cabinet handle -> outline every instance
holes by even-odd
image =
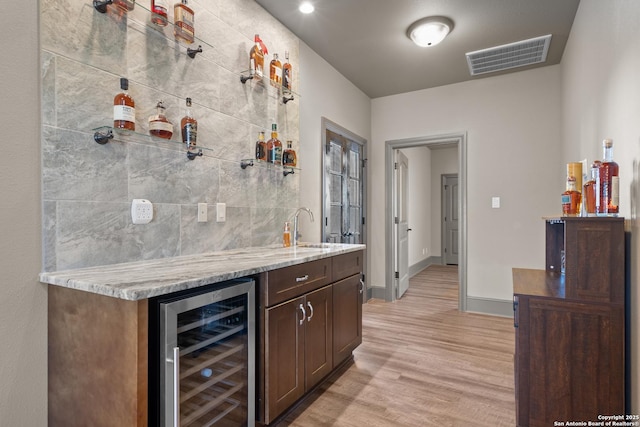
[[[306,312],[304,307],[302,303],[299,306],[299,307],[302,312],[302,318],[299,322],[300,325],[304,325],[303,324],[306,318]]]
[[[180,427],[180,369],[179,365],[180,360],[179,347],[174,347],[173,350],[173,412],[173,423],[174,427]]]
[[[296,278],[296,282],[299,283],[299,282],[303,282],[309,279],[309,275],[303,275],[305,276],[298,277]]]
[[[514,296],[513,302],[514,320],[514,328],[518,328],[519,327],[518,316],[518,311],[517,311],[519,303],[518,300],[518,298]]]
[[[309,307],[310,311],[310,313],[307,319],[308,322],[310,322],[313,316],[314,311],[312,306],[310,302],[307,302],[307,306]]]
[[[361,278],[360,281],[360,286],[361,284],[359,292],[361,294],[363,294],[363,293],[365,286],[364,282]]]

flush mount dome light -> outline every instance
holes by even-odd
[[[314,7],[312,3],[308,2],[304,2],[300,4],[299,9],[300,12],[305,14],[309,14],[313,12],[314,11]]]
[[[423,47],[428,47],[433,46],[439,43],[450,33],[454,26],[453,22],[448,18],[441,16],[434,16],[421,19],[410,25],[407,31],[407,35],[416,45]]]

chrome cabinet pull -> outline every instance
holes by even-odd
[[[180,369],[179,365],[180,359],[180,347],[173,347],[173,365],[174,363],[173,372],[173,427],[180,427]]]
[[[300,303],[299,307],[302,312],[302,318],[299,322],[300,325],[304,325],[303,324],[306,318],[306,312],[304,307],[302,303]]]
[[[303,282],[309,279],[309,275],[303,275],[305,276],[298,277],[296,278],[296,282],[299,283],[299,282]]]
[[[361,284],[359,292],[361,294],[363,294],[363,293],[365,286],[364,282],[361,278],[360,281],[360,286]]]
[[[310,313],[307,319],[308,322],[310,322],[313,316],[314,311],[312,306],[310,302],[307,302],[307,306],[309,307],[310,311]]]

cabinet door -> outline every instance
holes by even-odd
[[[333,362],[335,367],[349,357],[354,349],[362,343],[362,285],[360,279],[360,274],[357,274],[333,284]]]
[[[516,380],[518,391],[517,426],[547,426],[558,420],[596,420],[599,414],[624,414],[624,356],[623,352],[624,334],[624,314],[622,306],[592,303],[587,304],[560,300],[519,296],[517,346],[516,353],[518,372]]]
[[[265,420],[268,424],[303,395],[305,391],[304,366],[304,346],[306,315],[305,299],[301,297],[266,310],[265,317],[265,329],[267,337],[265,345],[265,394],[267,398],[265,405]]]
[[[305,334],[305,367],[306,389],[310,389],[333,370],[333,326],[332,311],[333,299],[332,286],[327,286],[306,295],[306,300],[307,318],[305,324],[306,329]]]

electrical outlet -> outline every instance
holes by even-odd
[[[145,199],[133,199],[131,207],[131,213],[133,224],[147,224],[152,221],[153,217],[153,204],[149,201]]]
[[[208,208],[206,203],[198,203],[198,222],[207,222],[208,220],[207,215],[208,217]]]
[[[492,197],[492,208],[500,208],[500,197]]]
[[[216,206],[216,210],[217,212],[216,217],[216,221],[219,222],[225,222],[226,220],[226,204],[224,203],[217,203]]]

